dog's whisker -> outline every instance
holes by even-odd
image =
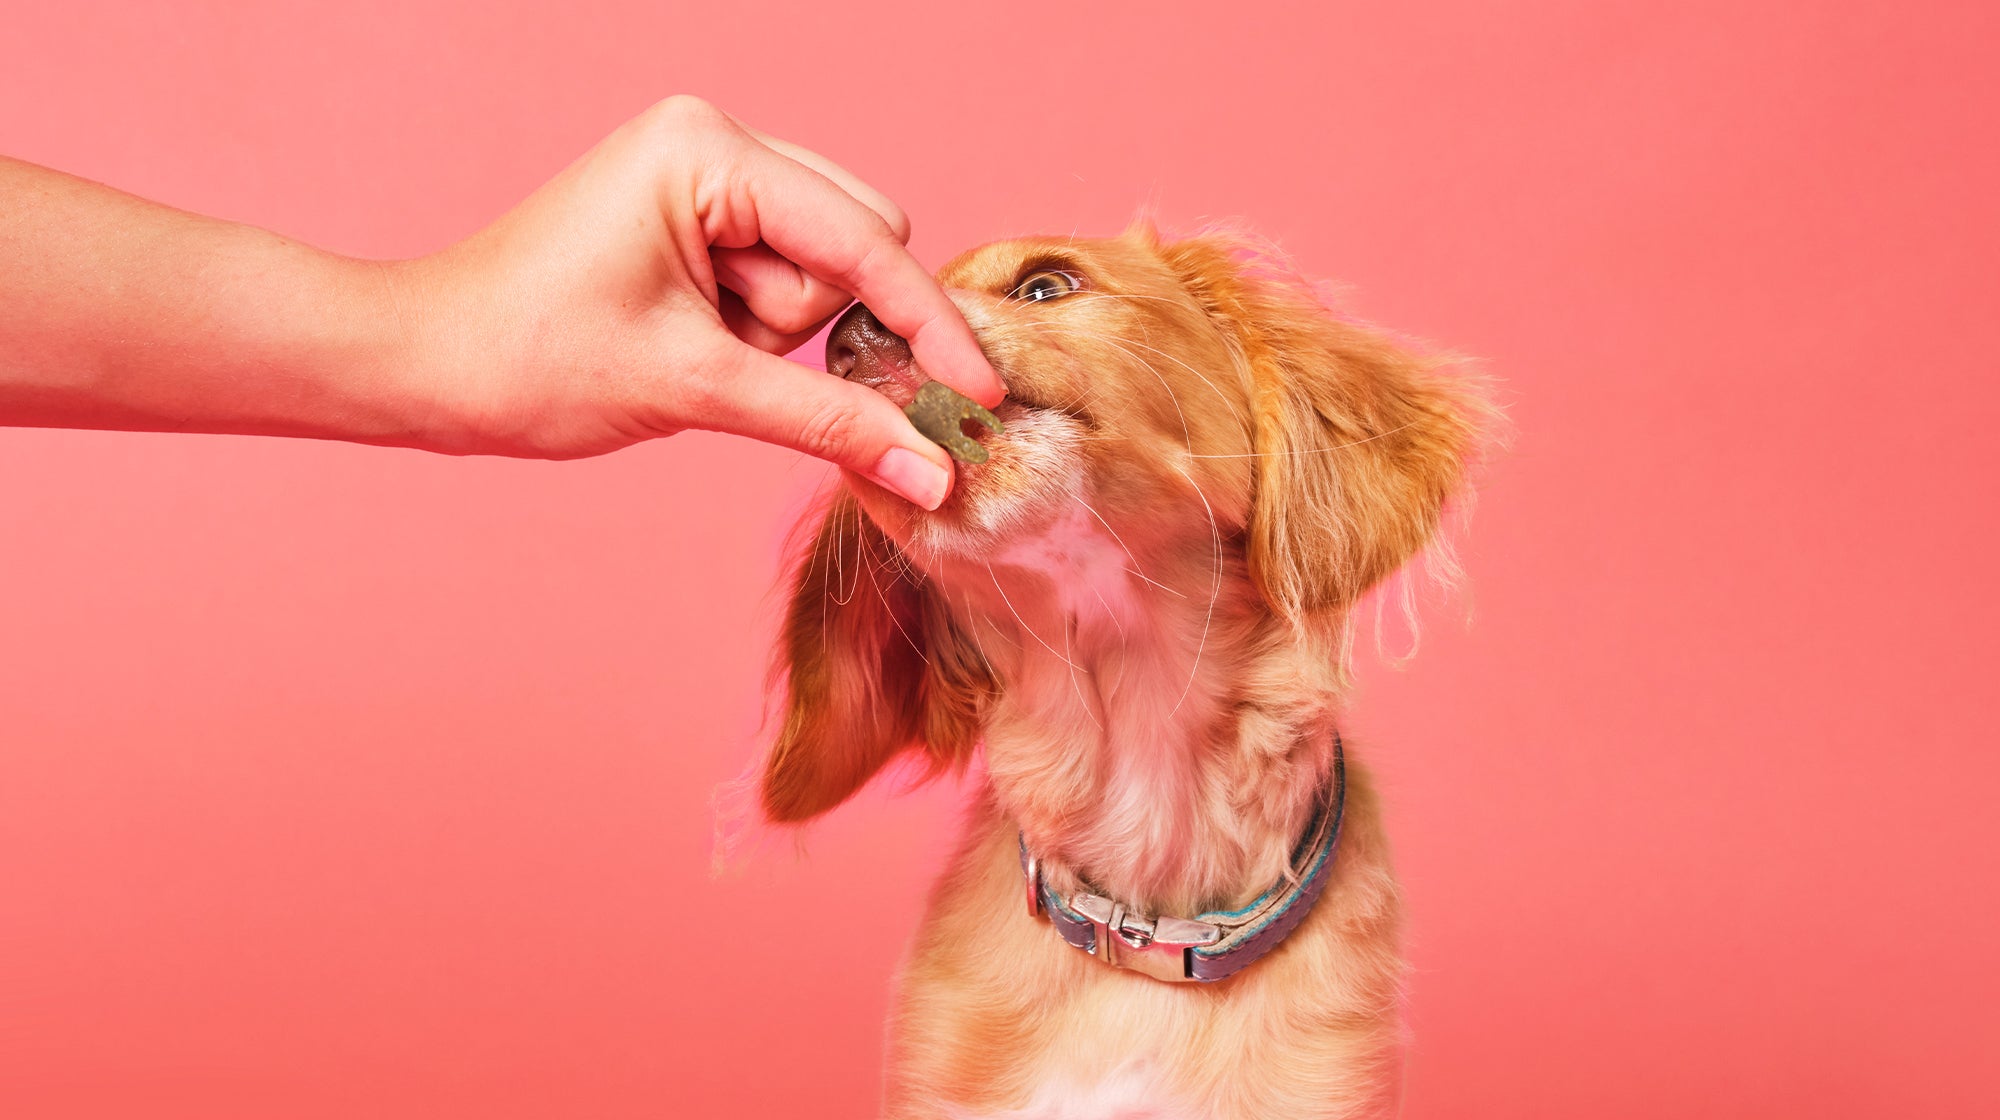
[[[1113,610],[1094,582],[1089,585],[1093,593],[1098,599],[1106,615],[1120,634],[1121,642],[1121,654],[1124,648],[1125,630],[1117,612]]]
[[[1071,661],[1039,635],[1025,620],[1006,593],[991,565],[988,561],[985,566],[993,585],[1010,612],[1026,633],[1073,670],[1077,667]]]
[[[1219,528],[1212,506],[1198,483],[1183,465],[1173,464],[1174,468],[1183,476],[1202,502],[1210,528],[1213,547],[1211,589],[1209,600],[1206,605],[1203,627],[1187,683],[1169,715],[1177,714],[1191,692],[1205,649],[1222,583],[1222,548]],[[1193,455],[1191,434],[1177,394],[1163,376],[1150,364],[1125,349],[1126,354],[1155,377],[1165,390],[1180,419],[1188,454]],[[1110,340],[1113,346],[1124,350],[1118,341]]]
[[[1232,414],[1247,419],[1247,415],[1242,407],[1205,375],[1186,361],[1150,345],[1127,338],[1119,338],[1117,341],[1145,349],[1179,365],[1205,384],[1217,397]]]
[[[1192,454],[1190,458],[1209,459],[1276,458],[1329,453],[1353,448],[1390,436],[1414,426],[1414,422],[1408,422],[1361,439],[1325,447],[1293,449],[1284,451],[1255,452],[1239,454]]]
[[[927,655],[904,626],[880,584],[875,578],[876,568],[871,564],[869,574],[869,581],[889,618],[896,628],[927,668],[933,667]],[[860,538],[865,558],[872,560],[873,547],[866,535]]]
[[[1169,719],[1177,713],[1190,695],[1197,676],[1212,624],[1216,604],[1219,599],[1222,582],[1223,553],[1219,528],[1212,507],[1199,485],[1185,469],[1176,465],[1203,503],[1211,531],[1213,550],[1211,592],[1205,611],[1203,626],[1186,684],[1180,696],[1169,713]]]
[[[1191,453],[1187,457],[1192,459],[1215,460],[1272,459],[1334,453],[1386,438],[1413,427],[1414,423],[1405,423],[1364,438],[1323,447],[1293,449],[1278,451],[1258,451],[1243,453]],[[1120,434],[1098,434],[1094,435],[1078,435],[1067,437],[1076,442],[1130,442],[1134,437]]]
[[[978,620],[983,621],[993,634],[1015,650],[1021,649],[1020,644],[1007,635],[1000,627],[996,621],[973,608],[969,593],[964,597],[968,614]]]
[[[1157,583],[1144,574],[1135,555],[1129,546],[1105,518],[1078,494],[1071,494],[1070,498],[1096,518],[1104,527],[1131,561],[1132,565],[1129,571],[1150,583]]]
[[[1178,308],[1187,309],[1195,306],[1185,300],[1168,297],[1137,294],[1108,292],[1097,289],[1082,289],[1069,294],[1065,299],[1091,298],[1109,300],[1150,301],[1166,303]]]
[[[1222,583],[1222,548],[1219,528],[1212,506],[1198,483],[1183,465],[1173,464],[1202,502],[1210,528],[1212,541],[1212,573],[1210,595],[1206,605],[1203,626],[1187,683],[1168,716],[1176,715],[1191,692],[1205,649]],[[1127,354],[1143,368],[1152,373],[1166,391],[1180,419],[1189,456],[1194,456],[1191,434],[1177,394],[1163,376],[1147,362],[1127,350]],[[1118,341],[1112,341],[1112,345],[1123,348]]]
[[[1175,468],[1186,480],[1202,502],[1211,532],[1212,566],[1210,596],[1205,608],[1203,626],[1187,681],[1169,716],[1176,715],[1192,692],[1212,625],[1215,606],[1219,599],[1222,582],[1222,548],[1220,531],[1213,509],[1201,487],[1186,468],[1176,464]],[[1179,418],[1188,457],[1194,458],[1191,430],[1177,393],[1154,366],[1126,347],[1134,344],[1159,354],[1156,348],[1115,336],[1099,336],[1100,340],[1121,351],[1137,365],[1155,377],[1165,391]],[[1202,378],[1219,396],[1221,390]],[[1155,583],[1142,574],[1133,572],[1150,583]]]
[[[1102,393],[1086,382],[1078,381],[1068,385],[1071,395],[1069,401],[1065,402],[1065,407],[1072,409],[1082,409],[1085,413],[1094,412],[1094,406],[1103,398]],[[1023,324],[1044,337],[1053,336],[1061,339],[1066,334],[1053,323],[1029,320]],[[1060,352],[1064,352],[1059,344],[1056,348]]]
[[[1186,594],[1178,590],[1145,575],[1134,568],[1127,567],[1122,570],[1138,578],[1148,584],[1160,590],[1179,598],[1187,598]]]
[[[852,600],[854,592],[858,589],[859,572],[857,567],[855,582],[848,585],[844,594],[840,589],[847,572],[846,518],[837,514],[834,527],[836,536],[833,557],[835,564],[831,594],[836,605],[845,607]],[[843,512],[853,513],[857,538],[857,549],[861,529],[859,505],[850,503]]]
[[[1084,694],[1077,673],[1077,667],[1074,660],[1069,660],[1070,670],[1070,679],[1073,690],[1085,714],[1099,731],[1103,732],[1103,725],[1095,713],[1088,699]],[[1066,656],[1072,651],[1071,640],[1075,620],[1071,619],[1066,621],[1063,627]]]
[[[1153,376],[1159,381],[1175,410],[1183,431],[1187,454],[1193,455],[1191,430],[1177,393],[1161,374],[1149,363],[1124,347],[1119,339],[1107,336],[1101,336],[1103,340],[1127,355],[1137,365]]]
[[[1166,389],[1167,396],[1174,396],[1174,387],[1166,383],[1166,378],[1162,378],[1149,362],[1118,344],[1119,340],[1114,336],[1100,336],[1100,334],[1092,334],[1092,338],[1112,344],[1112,348],[1123,354],[1138,366],[1156,378],[1160,378],[1160,386]],[[1068,336],[1068,334],[1076,334],[1076,330],[1048,322],[1033,322],[1034,330],[1043,336]],[[1088,404],[1096,404],[1100,394],[1088,386],[1072,386],[1076,392],[1085,392],[1091,396],[1088,400]],[[1184,433],[1188,427],[1186,416],[1182,416],[1180,427]],[[1060,342],[1056,342],[1056,349],[1063,354],[1068,354]],[[1174,397],[1174,407],[1176,411],[1180,410],[1180,400]]]

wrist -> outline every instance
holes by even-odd
[[[395,261],[357,261],[356,288],[367,308],[361,315],[370,325],[366,343],[375,355],[369,364],[380,372],[379,401],[394,444],[445,454],[469,454],[480,450],[458,390],[461,345],[443,285],[431,258]]]
[[[536,426],[546,421],[546,407],[520,392],[521,369],[533,360],[534,330],[524,329],[526,305],[474,242],[468,242],[420,259],[374,263],[376,289],[389,311],[381,343],[393,355],[393,410],[408,434],[404,445],[443,454],[545,457],[549,454],[538,442]]]

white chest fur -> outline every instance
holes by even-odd
[[[1021,1108],[995,1113],[952,1112],[953,1120],[1203,1120],[1202,1114],[1167,1100],[1157,1077],[1144,1061],[1133,1061],[1090,1085],[1064,1080],[1051,1080],[1039,1088],[1030,1102]]]
[[[1007,566],[1031,571],[1046,578],[1053,587],[1061,612],[1073,618],[1105,615],[1121,626],[1133,611],[1134,562],[1126,548],[1080,501],[1038,534],[1013,539],[995,553],[995,560]]]

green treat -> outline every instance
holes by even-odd
[[[976,420],[997,435],[1005,430],[1003,424],[992,412],[940,382],[930,380],[920,387],[914,400],[903,410],[920,433],[941,446],[956,459],[970,463],[984,463],[988,458],[988,450],[981,444],[964,434],[959,425],[967,419]]]

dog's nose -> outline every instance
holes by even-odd
[[[912,370],[912,355],[907,341],[886,327],[864,305],[856,304],[841,317],[828,337],[825,368],[838,376],[881,391],[901,407],[909,403],[923,378]]]

